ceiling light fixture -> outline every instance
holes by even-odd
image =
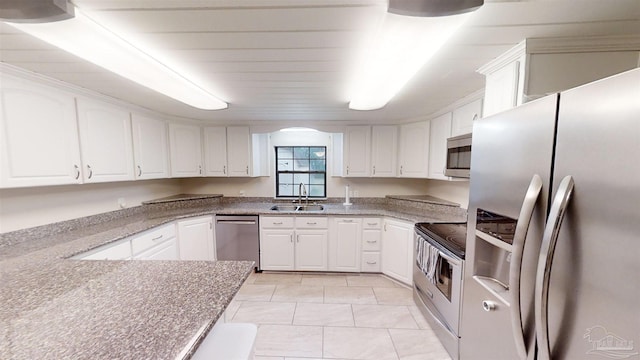
[[[11,26],[97,65],[137,83],[179,101],[196,108],[206,110],[218,110],[228,108],[227,104],[190,80],[181,75],[98,23],[76,8],[74,18],[61,21],[46,23],[26,23],[22,24],[7,22]]]
[[[456,15],[433,17],[413,17],[387,13],[379,30],[376,39],[376,44],[371,48],[366,61],[357,73],[352,86],[349,108],[355,110],[375,110],[384,107],[442,46],[469,17],[472,14],[468,12]]]

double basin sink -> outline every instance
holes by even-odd
[[[292,204],[294,205],[274,205],[269,209],[273,211],[286,212],[305,212],[324,211],[324,205],[298,205]]]

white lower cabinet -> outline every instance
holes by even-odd
[[[212,216],[204,216],[177,222],[178,236],[179,260],[215,260],[215,249],[213,225],[213,220]]]
[[[329,270],[333,271],[348,272],[360,272],[360,265],[362,233],[362,218],[338,218],[331,219],[331,228],[329,240]]]
[[[382,233],[382,218],[363,218],[362,243],[361,272],[381,272],[381,255]]]
[[[411,286],[412,282],[413,241],[414,224],[398,220],[394,220],[386,219],[384,223],[384,229],[382,237],[382,273]]]
[[[261,228],[260,235],[260,253],[261,269],[266,270],[281,270],[322,271],[328,270],[327,261],[328,228],[326,217],[271,217],[267,216],[260,219]]]
[[[105,245],[98,248],[78,255],[74,257],[74,259],[91,260],[127,260],[131,259],[132,253],[130,239],[125,239],[114,243]]]
[[[176,238],[174,237],[159,244],[148,250],[133,257],[134,260],[178,260],[178,243]]]

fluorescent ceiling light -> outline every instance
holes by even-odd
[[[469,17],[470,13],[451,16],[437,17],[410,17],[387,13],[375,40],[376,44],[369,50],[364,66],[359,69],[352,86],[349,108],[356,110],[373,110],[383,108],[444,44]]]
[[[278,131],[285,132],[318,132],[318,130],[310,128],[300,127],[292,127],[288,128],[285,128]]]
[[[117,74],[146,87],[196,108],[206,110],[217,110],[227,108],[227,104],[191,81],[160,62],[98,23],[76,8],[74,18],[57,22],[25,24],[12,23],[8,24],[22,31]]]

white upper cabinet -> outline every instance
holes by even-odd
[[[372,159],[371,175],[374,177],[395,177],[397,173],[397,150],[398,130],[397,126],[373,126],[372,131],[372,145],[371,149]]]
[[[514,107],[522,103],[522,96],[520,82],[520,61],[514,61],[491,73],[486,75],[485,95],[484,110],[485,116],[495,114]]]
[[[482,99],[478,99],[474,101],[459,107],[454,110],[452,114],[451,127],[451,137],[465,134],[472,133],[473,129],[473,122],[481,118],[482,116]]]
[[[449,178],[443,174],[446,166],[447,154],[447,139],[451,136],[452,124],[452,113],[448,112],[430,121],[429,162],[429,178],[445,180]]]
[[[371,161],[370,157],[371,149],[371,127],[367,126],[350,126],[345,128],[344,141],[344,162],[343,164],[344,168],[343,175],[347,177],[370,177],[370,167]]]
[[[400,126],[399,147],[398,176],[410,178],[426,178],[428,174],[429,148],[429,136],[430,132],[429,121],[421,122],[403,125]]]
[[[81,167],[75,107],[75,103],[73,95],[52,87],[42,85],[3,75],[0,79],[0,147],[0,186],[4,188],[82,183]]]
[[[84,183],[123,181],[134,179],[133,153],[130,115],[128,111],[113,105],[83,98],[77,98],[78,123],[83,167]]]
[[[249,127],[234,126],[234,127],[226,127],[227,135],[227,161],[228,175],[232,177],[247,177],[252,175],[252,157],[251,136]]]
[[[195,177],[202,176],[202,159],[201,132],[200,126],[170,123],[169,126],[169,138],[171,165],[171,175],[174,177]]]
[[[203,129],[204,141],[205,176],[220,177],[224,177],[228,176],[227,167],[227,132],[225,127],[215,126],[217,127],[206,127]]]
[[[168,153],[167,127],[166,122],[133,113],[132,116],[132,127],[135,168],[134,168],[136,179],[146,179],[165,178],[169,177]]]

